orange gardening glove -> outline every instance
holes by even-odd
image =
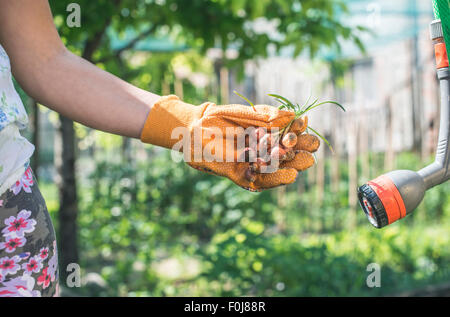
[[[141,139],[144,143],[148,143],[171,149],[180,142],[184,137],[176,132],[173,139],[171,133],[179,128],[187,131],[191,143],[183,143],[183,147],[174,150],[184,151],[184,156],[189,160],[187,164],[198,170],[228,178],[241,187],[253,191],[258,191],[292,183],[296,180],[298,170],[304,170],[314,164],[314,158],[304,157],[303,152],[309,150],[303,146],[299,150],[300,159],[295,159],[288,164],[271,174],[257,174],[255,180],[251,182],[245,178],[245,174],[251,163],[237,161],[238,153],[243,149],[238,149],[235,136],[230,139],[226,131],[231,128],[263,127],[269,132],[275,128],[280,129],[287,126],[294,118],[294,113],[263,105],[255,106],[256,111],[250,107],[242,105],[228,105],[220,106],[210,103],[206,103],[199,106],[194,106],[183,102],[176,96],[172,95],[161,98],[153,107],[146,122],[141,135]],[[221,161],[200,158],[200,160],[194,158],[199,147],[193,144],[198,131],[201,131],[200,154],[207,149],[217,158],[222,158]],[[225,154],[233,151],[234,161],[226,161]],[[185,151],[184,147],[190,145],[190,151]]]

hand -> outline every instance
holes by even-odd
[[[319,142],[317,138],[308,135],[300,135],[295,149],[298,153],[292,161],[281,163],[280,168],[272,173],[256,173],[250,181],[246,175],[251,163],[238,160],[246,145],[238,140],[243,136],[244,130],[250,127],[262,128],[269,132],[286,127],[294,118],[294,113],[277,109],[271,106],[259,105],[254,108],[241,105],[228,105],[220,106],[210,103],[206,103],[200,106],[195,106],[184,103],[177,96],[168,96],[160,99],[154,106],[149,115],[141,135],[141,141],[184,152],[185,159],[190,166],[198,170],[228,178],[241,187],[253,191],[258,191],[292,183],[295,181],[299,171],[305,170],[314,164],[314,157],[309,153],[317,150]],[[300,134],[306,130],[306,120],[300,119],[292,126],[291,130],[298,128],[296,132]],[[230,134],[230,130],[236,132]]]
[[[282,162],[280,165],[281,168],[293,168],[300,172],[305,170],[313,166],[315,162],[314,156],[312,154],[318,150],[320,146],[320,139],[314,135],[306,133],[305,132],[308,126],[308,117],[304,117],[296,120],[289,131],[295,133],[297,136],[297,142],[293,149],[296,154],[293,160],[289,161]]]

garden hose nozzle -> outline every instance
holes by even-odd
[[[372,225],[378,228],[384,227],[404,217],[415,209],[420,203],[425,195],[426,187],[423,178],[416,172],[405,170],[398,170],[381,176],[360,187],[358,194],[361,206]]]
[[[372,224],[378,228],[384,227],[404,217],[413,212],[423,199],[427,190],[443,183],[450,179],[450,97],[450,74],[448,56],[444,39],[444,34],[450,25],[450,19],[448,19],[448,25],[440,20],[436,20],[431,23],[431,36],[435,44],[437,72],[440,83],[441,105],[439,138],[435,162],[421,170],[417,172],[405,170],[393,171],[367,183],[359,188],[358,195],[361,207]],[[443,17],[443,10],[436,12],[436,18]],[[450,11],[446,0],[446,11],[449,11],[447,16],[450,17]],[[433,3],[437,11],[439,0]]]

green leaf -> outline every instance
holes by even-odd
[[[277,101],[283,105],[286,106],[288,106],[288,104],[281,100],[277,98],[276,101]]]
[[[301,111],[301,115],[302,115],[308,112],[311,108],[312,107],[318,102],[318,99],[315,99],[313,103],[307,106],[307,108]]]
[[[276,100],[282,104],[287,108],[293,110],[295,113],[295,107],[291,104],[287,104],[282,101],[283,100],[277,99]]]
[[[305,101],[305,105],[304,103],[300,108],[300,111],[309,104],[309,102],[312,96],[312,94],[311,92],[306,102]]]
[[[346,109],[340,104],[336,102],[332,101],[326,101],[318,104],[314,104],[318,101],[317,100],[306,109],[305,110],[302,114],[304,114],[322,105],[329,104],[334,104],[341,108],[345,113],[346,111]]]
[[[333,154],[334,154],[334,152],[333,148],[327,139],[321,135],[321,134],[311,127],[309,127],[307,128],[313,131],[313,133],[314,133],[325,142],[330,149]]]
[[[234,91],[234,93],[249,103],[252,108],[256,111],[256,110],[253,103],[247,98],[241,94],[236,91]]]
[[[282,100],[288,104],[291,105],[293,105],[293,103],[286,98],[279,95],[273,94],[268,94],[268,96]]]

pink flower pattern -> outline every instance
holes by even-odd
[[[20,257],[16,255],[11,258],[7,257],[0,258],[0,269],[5,276],[6,278],[6,275],[10,274],[12,275],[17,273],[17,272],[20,268],[19,262],[21,261]]]
[[[5,249],[5,250],[7,253],[11,253],[15,251],[16,249],[25,245],[26,239],[22,237],[6,237],[6,241],[0,243],[0,250]]]
[[[41,248],[39,252],[39,257],[40,255],[41,260],[43,260],[47,259],[48,255],[49,249],[48,247],[44,247],[42,248]]]
[[[42,274],[38,277],[37,282],[38,285],[42,285],[43,289],[47,288],[49,285],[51,281],[51,277],[48,273],[48,267],[46,267],[42,272]]]
[[[50,275],[52,283],[53,282],[55,281],[58,268],[58,254],[56,245],[56,241],[53,241],[53,256],[49,259],[48,264],[48,274]]]
[[[24,273],[30,274],[35,273],[39,273],[43,266],[43,264],[39,256],[35,256],[31,258],[30,258],[28,262],[22,264],[22,269],[26,272]]]
[[[16,183],[9,189],[15,194],[13,195],[18,195],[22,189],[27,193],[31,193],[31,187],[34,183],[31,168],[28,168],[20,180],[16,181]]]
[[[19,249],[27,244],[27,237],[32,241],[28,235],[34,232],[37,225],[37,220],[33,219],[31,210],[22,209],[17,215],[8,217],[0,222],[0,297],[38,297],[42,296],[41,291],[45,290],[48,292],[57,280],[58,266],[56,241],[49,245],[40,248],[39,252],[33,254],[29,252],[24,252]],[[10,189],[13,195],[17,196],[20,192],[32,193],[33,179],[31,170],[29,167],[22,178],[13,185]],[[0,208],[5,206],[5,201],[3,198],[0,202]],[[18,254],[2,257],[6,253]],[[52,246],[52,253],[49,252]]]
[[[35,283],[35,279],[28,275],[24,275],[15,278],[3,283],[3,287],[0,287],[0,297],[40,297],[41,293],[37,290],[33,290]]]
[[[15,217],[11,216],[4,221],[6,227],[2,230],[3,236],[23,237],[25,233],[30,233],[35,230],[36,220],[28,218],[31,216],[31,211],[23,210]]]

